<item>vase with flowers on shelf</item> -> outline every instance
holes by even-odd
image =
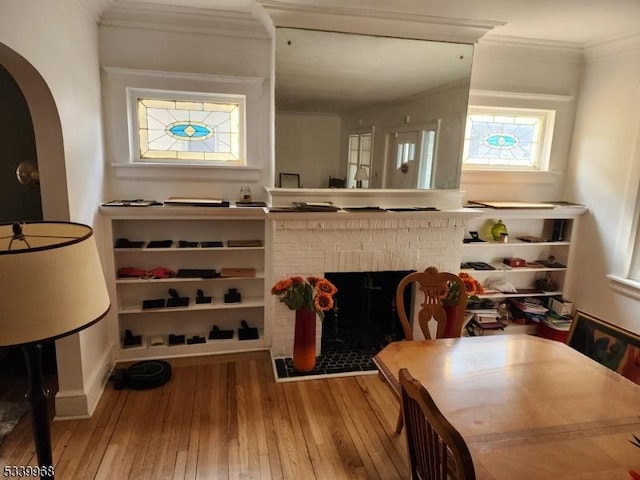
[[[458,308],[466,309],[466,305],[460,305],[460,290],[457,283],[450,281],[445,286],[444,292],[441,299],[447,319],[444,332],[444,338],[455,338],[460,336],[462,325],[457,325]],[[479,301],[478,295],[484,294],[485,290],[481,283],[466,272],[461,272],[458,276],[462,279],[467,295],[467,302],[475,302]]]
[[[271,289],[271,293],[275,296],[291,310],[295,310],[295,323],[293,357],[293,366],[296,371],[302,373],[309,373],[315,368],[316,360],[316,320],[318,316],[323,320],[324,312],[332,309],[334,305],[333,297],[337,291],[336,287],[326,279],[319,277],[308,277],[294,276],[277,282]]]

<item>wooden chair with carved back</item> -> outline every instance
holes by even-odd
[[[404,303],[404,289],[414,282],[422,293],[423,298],[418,315],[418,322],[425,339],[431,339],[432,337],[429,327],[431,320],[436,321],[435,338],[453,338],[460,337],[464,321],[467,302],[467,292],[463,280],[458,276],[449,272],[440,272],[434,267],[429,267],[423,272],[413,272],[404,277],[398,285],[396,292],[396,307],[406,340],[413,340],[414,338],[411,322],[407,315]],[[453,284],[458,292],[458,301],[451,324],[447,325],[448,321],[447,308],[443,302],[443,296]],[[402,411],[400,411],[395,432],[400,433],[403,427],[403,420]]]
[[[406,426],[407,443],[411,470],[413,479],[428,479],[475,480],[475,471],[470,452],[462,436],[440,411],[426,388],[411,376],[407,369],[403,368],[399,373],[402,409]]]

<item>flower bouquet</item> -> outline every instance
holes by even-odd
[[[458,275],[463,281],[467,294],[468,302],[474,301],[479,301],[478,295],[481,295],[485,293],[484,288],[481,283],[466,272],[462,272]],[[458,305],[460,301],[460,291],[457,283],[452,282],[448,282],[445,287],[442,298],[443,305]]]
[[[280,302],[285,303],[289,309],[294,310],[306,309],[317,313],[323,319],[323,312],[333,309],[334,304],[333,295],[337,292],[337,288],[327,279],[312,276],[304,278],[300,276],[294,276],[289,278],[279,281],[272,287],[271,293],[279,298]]]

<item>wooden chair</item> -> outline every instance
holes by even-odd
[[[429,322],[433,319],[437,322],[435,338],[444,338],[447,331],[447,337],[460,337],[463,326],[467,301],[467,293],[464,283],[461,278],[450,272],[440,272],[434,267],[429,267],[423,272],[416,272],[409,274],[402,279],[398,285],[396,293],[396,307],[404,332],[405,340],[414,340],[413,333],[410,321],[407,316],[404,303],[404,291],[407,286],[414,282],[418,284],[419,290],[423,292],[424,300],[418,313],[418,320],[422,333],[427,340],[432,338],[429,329]],[[459,302],[455,312],[454,324],[447,326],[447,313],[441,299],[445,286],[449,282],[457,284],[459,292]]]
[[[426,388],[411,376],[407,369],[403,368],[399,372],[403,413],[406,426],[406,432],[412,479],[446,480],[476,480],[475,471],[470,452],[462,436],[440,411]]]
[[[419,289],[423,294],[424,300],[418,313],[418,321],[425,339],[432,339],[428,324],[432,319],[436,321],[436,333],[435,338],[452,337],[450,338],[460,337],[464,320],[467,302],[467,295],[466,288],[462,279],[453,273],[445,272],[440,272],[434,267],[429,267],[423,272],[414,272],[404,277],[398,285],[396,293],[396,307],[404,332],[405,340],[414,340],[412,327],[406,313],[404,302],[404,292],[406,287],[414,282],[418,285]],[[442,302],[442,296],[449,281],[458,285],[459,297],[459,302],[455,311],[454,321],[449,326],[445,306]],[[400,410],[396,427],[396,433],[401,433],[403,426],[403,419],[402,410]]]

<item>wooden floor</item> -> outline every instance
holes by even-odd
[[[54,421],[51,430],[56,479],[60,480],[75,479],[315,479],[382,479],[409,478],[404,434],[394,434],[398,403],[389,389],[376,375],[372,375],[280,383],[275,382],[268,352],[240,354],[172,360],[173,377],[164,387],[145,391],[113,390],[109,384],[91,420]],[[28,414],[0,446],[0,465],[36,465]]]

